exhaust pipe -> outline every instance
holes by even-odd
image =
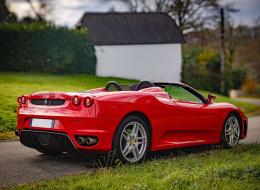
[[[86,139],[86,144],[89,145],[93,145],[97,143],[97,138],[89,137],[87,138]]]
[[[79,145],[84,146],[88,146],[95,145],[98,141],[97,137],[91,137],[83,136],[79,136],[77,137],[76,138],[76,139]]]
[[[80,145],[84,145],[86,141],[84,137],[78,137],[77,140]]]

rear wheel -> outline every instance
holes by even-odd
[[[117,157],[124,163],[136,163],[142,161],[145,157],[146,156],[150,146],[150,139],[151,139],[149,127],[148,123],[145,122],[141,117],[133,116],[127,116],[122,122],[118,128],[115,135],[113,144],[113,148],[116,153]]]
[[[223,130],[222,129],[221,142],[222,146],[227,148],[235,146],[237,144],[238,144],[240,137],[240,124],[238,116],[234,114],[230,114],[227,118],[225,122]]]

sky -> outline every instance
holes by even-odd
[[[77,22],[83,14],[85,12],[105,12],[109,10],[114,7],[116,11],[128,11],[124,4],[117,2],[109,2],[106,0],[49,0],[51,4],[51,9],[48,15],[48,19],[54,22],[55,24],[63,26],[74,27]],[[248,25],[252,25],[258,17],[260,20],[260,0],[222,0],[221,3],[223,5],[231,3],[235,6],[234,7],[240,10],[240,11],[231,15],[236,25],[241,24]],[[10,11],[14,12],[20,19],[24,17],[29,15],[33,16],[33,12],[31,11],[30,7],[25,0],[6,0]],[[38,5],[35,2],[34,6],[37,8]]]

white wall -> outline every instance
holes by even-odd
[[[97,68],[96,72],[98,76],[111,76],[134,79],[155,81],[160,82],[171,82],[180,81],[181,67],[181,44],[153,44],[151,45],[115,45],[95,46],[96,53],[97,59]]]

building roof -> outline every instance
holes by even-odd
[[[96,45],[116,45],[139,44],[152,44],[175,43],[183,43],[184,41],[183,35],[181,33],[175,22],[168,14],[164,13],[85,13],[76,26],[78,28],[87,27],[89,31],[89,36],[90,42]]]

